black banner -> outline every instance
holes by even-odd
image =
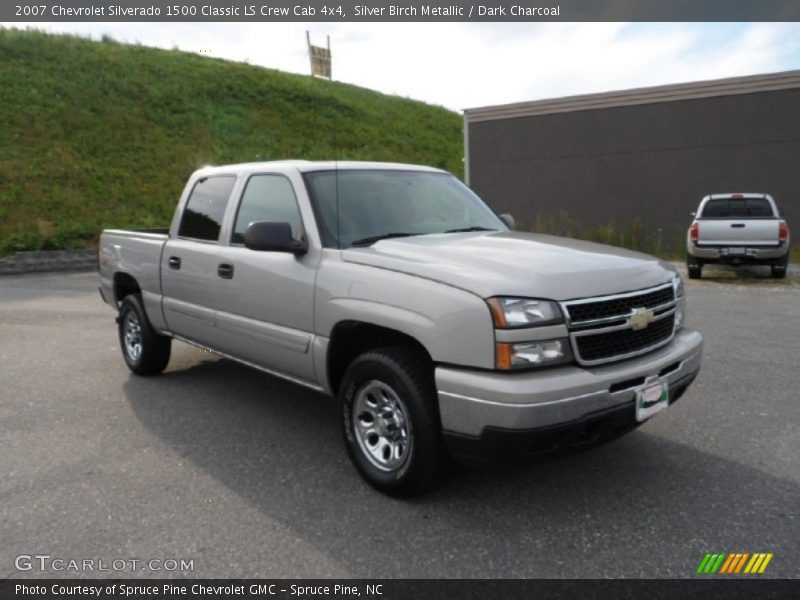
[[[682,22],[800,21],[800,2],[792,0],[505,0],[478,2],[455,0],[433,3],[422,0],[400,0],[387,2],[380,0],[313,0],[305,2],[234,0],[77,0],[71,1],[17,0],[0,4],[0,22],[88,22],[95,21],[126,22],[141,21],[164,22],[200,21],[279,22],[391,22],[412,21],[425,22],[447,21],[498,22],[574,22],[607,21]]]
[[[779,580],[754,578],[726,579],[697,579],[678,580],[377,580],[180,580],[91,580],[87,579],[39,580],[0,580],[0,600],[112,600],[154,598],[197,600],[208,598],[234,600],[332,600],[359,599],[370,600],[465,599],[486,600],[497,598],[505,600],[564,599],[572,600],[637,599],[680,599],[726,600],[742,598],[766,600],[800,597],[799,580]]]

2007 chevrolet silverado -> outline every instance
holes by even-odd
[[[646,255],[586,242],[514,231],[511,217],[496,215],[454,175],[432,168],[400,164],[285,161],[203,168],[188,180],[169,230],[105,230],[98,255],[102,298],[116,310],[122,356],[137,375],[159,374],[168,364],[172,339],[181,340],[339,398],[346,446],[357,469],[375,488],[394,495],[416,494],[435,482],[450,457],[473,464],[587,447],[618,437],[680,398],[700,369],[702,336],[684,325],[684,287],[672,265]]]

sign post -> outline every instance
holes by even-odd
[[[332,62],[330,46],[330,36],[327,36],[327,48],[312,45],[310,39],[310,35],[307,30],[307,42],[312,76],[321,77],[332,81]]]

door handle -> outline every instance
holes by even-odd
[[[218,264],[218,270],[217,272],[219,277],[225,279],[232,279],[234,272],[234,268],[232,264],[224,263]]]
[[[168,264],[170,268],[176,270],[180,269],[181,265],[181,257],[171,256],[168,260]]]
[[[733,228],[745,228],[746,225],[743,223],[734,223],[730,225]]]

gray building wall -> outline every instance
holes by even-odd
[[[795,240],[800,233],[800,87],[665,101],[657,101],[658,87],[648,92],[649,103],[547,113],[547,103],[534,103],[504,112],[545,112],[512,118],[502,118],[503,107],[498,107],[489,120],[482,120],[492,108],[466,111],[468,150],[468,174],[470,186],[498,212],[511,212],[516,218],[520,229],[531,229],[538,218],[540,223],[552,217],[564,234],[565,216],[585,228],[594,228],[614,220],[619,231],[629,228],[636,217],[644,223],[652,240],[659,235],[665,247],[679,249],[691,219],[688,214],[705,194],[727,192],[762,192],[772,194],[784,209]],[[592,95],[593,103],[603,96]]]

